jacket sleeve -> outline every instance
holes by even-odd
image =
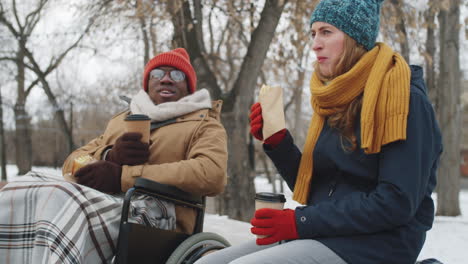
[[[293,139],[289,131],[287,130],[286,136],[275,148],[271,148],[269,145],[263,144],[264,151],[273,163],[277,169],[279,174],[281,175],[288,185],[291,190],[294,190],[295,183],[302,155],[299,149],[294,143]]]
[[[151,179],[158,182],[175,186],[187,192],[205,196],[213,196],[222,192],[227,182],[227,178],[226,174],[227,168],[227,137],[223,126],[217,121],[215,122],[212,121],[208,122],[204,122],[198,130],[196,135],[192,140],[187,150],[186,160],[169,163],[132,166],[123,165],[122,178],[122,190],[125,191],[129,188],[134,185],[135,178],[140,176]]]
[[[73,164],[74,159],[81,156],[85,155],[89,155],[98,160],[102,159],[103,152],[107,149],[111,147],[116,140],[123,132],[121,127],[120,120],[126,115],[125,112],[120,112],[111,118],[111,120],[109,121],[103,134],[87,143],[87,144],[77,149],[70,154],[65,161],[62,167],[62,174],[64,175],[71,172]]]
[[[410,102],[410,110],[407,121],[407,140],[394,142],[383,147],[380,154],[377,187],[369,193],[361,192],[355,192],[341,199],[303,207],[296,208],[296,220],[298,232],[301,238],[323,237],[362,234],[382,231],[406,224],[413,218],[425,195],[429,195],[431,191],[428,185],[430,176],[435,174],[439,157],[442,149],[440,132],[431,105],[424,95],[411,91]]]

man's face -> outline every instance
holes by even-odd
[[[148,93],[153,102],[157,105],[163,103],[168,102],[172,102],[177,101],[183,97],[189,95],[187,81],[185,76],[182,71],[176,72],[170,72],[173,71],[179,71],[176,68],[168,66],[162,66],[151,70],[148,83]]]

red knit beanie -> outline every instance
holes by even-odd
[[[194,93],[196,89],[197,78],[194,70],[190,62],[190,59],[188,54],[184,48],[178,48],[173,50],[159,54],[153,58],[146,64],[143,77],[143,89],[147,92],[148,88],[149,73],[154,69],[161,66],[170,66],[178,69],[185,73],[189,90],[190,93]]]

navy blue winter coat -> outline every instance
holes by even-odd
[[[385,263],[397,264],[414,263],[425,241],[426,233],[432,226],[434,218],[434,205],[431,194],[436,184],[436,173],[442,148],[441,134],[431,104],[427,98],[422,69],[417,66],[411,66],[410,108],[407,123],[407,140],[390,143],[383,146],[380,153],[367,155],[358,147],[354,152],[344,151],[337,131],[324,124],[313,154],[314,161],[313,176],[308,204],[295,210],[298,235],[302,239],[315,239],[327,246],[350,264]],[[265,145],[265,151],[289,186],[293,191],[301,157],[301,153],[294,143],[291,136],[288,132],[285,138],[274,150]],[[360,147],[360,127],[358,119],[355,133]]]

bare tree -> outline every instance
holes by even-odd
[[[25,72],[26,68],[25,63],[25,52],[23,48],[26,44],[30,35],[37,24],[40,16],[40,12],[46,4],[48,0],[42,0],[38,2],[36,7],[28,14],[24,17],[24,23],[20,19],[17,8],[17,4],[15,0],[11,2],[11,10],[13,14],[12,22],[8,19],[4,5],[1,1],[0,4],[0,24],[7,27],[9,31],[17,41],[17,48],[15,53],[8,57],[3,57],[10,60],[16,64],[17,70],[16,80],[17,82],[17,100],[14,109],[16,129],[16,136],[15,140],[16,146],[16,160],[19,172],[19,174],[23,174],[31,169],[31,153],[30,118],[25,109],[26,98],[32,88],[37,82],[33,85],[27,88],[25,85]],[[17,28],[12,25],[16,22]]]
[[[385,1],[382,8],[382,21],[381,25],[382,31],[383,36],[391,42],[393,46],[399,45],[399,51],[408,63],[410,62],[410,53],[409,34],[408,32],[411,27],[415,27],[414,17],[415,9],[406,4],[404,0],[392,0],[388,1]]]
[[[408,15],[403,11],[404,5],[404,0],[391,0],[390,2],[393,6],[395,10],[395,16],[397,19],[396,28],[398,33],[401,53],[402,55],[409,64],[410,61],[410,51],[407,31],[405,23],[405,17]]]
[[[254,209],[252,201],[255,191],[253,180],[254,175],[248,163],[248,123],[248,112],[253,99],[258,77],[269,46],[272,40],[284,7],[287,1],[275,0],[266,0],[257,25],[251,34],[246,53],[242,60],[242,64],[232,87],[228,92],[223,93],[215,75],[206,58],[206,50],[203,38],[203,26],[202,4],[200,0],[192,1],[184,1],[180,6],[180,1],[174,1],[173,5],[169,7],[173,15],[173,22],[175,30],[174,39],[174,45],[183,47],[187,49],[194,63],[200,85],[209,89],[213,97],[217,99],[221,98],[224,100],[223,113],[224,124],[228,134],[228,146],[230,153],[228,164],[229,181],[226,190],[218,200],[218,213],[227,215],[233,219],[246,220],[250,219]],[[193,8],[192,14],[191,4]]]
[[[424,17],[424,21],[427,27],[426,34],[427,34],[424,57],[425,61],[425,71],[426,83],[431,101],[435,106],[435,111],[438,112],[438,102],[437,104],[438,97],[436,94],[437,91],[436,86],[437,79],[437,75],[435,67],[436,63],[435,59],[436,57],[436,38],[435,34],[436,30],[435,17],[438,11],[438,7],[441,1],[435,0],[429,0],[428,3],[428,8],[425,12]]]
[[[161,46],[168,47],[170,43],[168,42],[161,44],[162,40],[167,33],[167,25],[170,20],[167,12],[160,12],[165,9],[165,5],[173,0],[161,0],[157,1],[151,0],[122,0],[118,1],[106,0],[98,3],[92,2],[89,3],[90,8],[93,8],[96,15],[99,15],[100,19],[96,26],[102,32],[109,31],[109,28],[120,28],[115,32],[108,32],[111,38],[115,38],[115,41],[122,39],[122,32],[125,32],[125,38],[131,38],[135,39],[137,44],[140,40],[143,45],[142,49],[137,45],[137,53],[142,52],[142,67],[150,60],[152,56],[159,52]],[[129,27],[133,30],[126,31]]]
[[[0,164],[1,168],[0,183],[1,181],[5,181],[7,180],[6,161],[6,153],[5,148],[6,150],[5,139],[4,127],[3,108],[3,101],[1,91],[0,92]]]
[[[57,68],[70,51],[76,48],[78,44],[88,32],[94,22],[94,18],[89,19],[82,33],[67,47],[59,54],[51,58],[48,65],[43,69],[37,61],[37,58],[28,46],[29,39],[41,19],[49,0],[38,0],[29,13],[24,14],[17,9],[17,4],[16,0],[11,0],[11,8],[7,11],[3,3],[0,3],[0,24],[6,27],[11,35],[16,41],[17,48],[11,55],[5,58],[16,64],[17,70],[17,100],[14,110],[15,114],[16,132],[16,161],[20,175],[29,171],[32,166],[31,131],[31,123],[29,115],[26,110],[25,106],[27,98],[33,87],[40,83],[50,102],[53,106],[55,110],[56,119],[67,139],[70,152],[74,147],[72,132],[67,125],[64,112],[57,101],[47,80],[47,76]],[[33,81],[26,88],[26,71],[27,69],[35,73],[37,79]]]
[[[443,1],[446,6],[442,6],[439,12],[438,17],[440,28],[439,32],[440,36],[440,72],[438,86],[439,91],[437,94],[441,103],[438,106],[438,118],[441,126],[443,138],[444,151],[441,157],[440,168],[438,173],[437,204],[437,215],[454,216],[460,215],[459,197],[460,185],[460,167],[461,119],[461,71],[459,58],[460,54],[460,43],[459,39],[460,23],[460,0]]]

